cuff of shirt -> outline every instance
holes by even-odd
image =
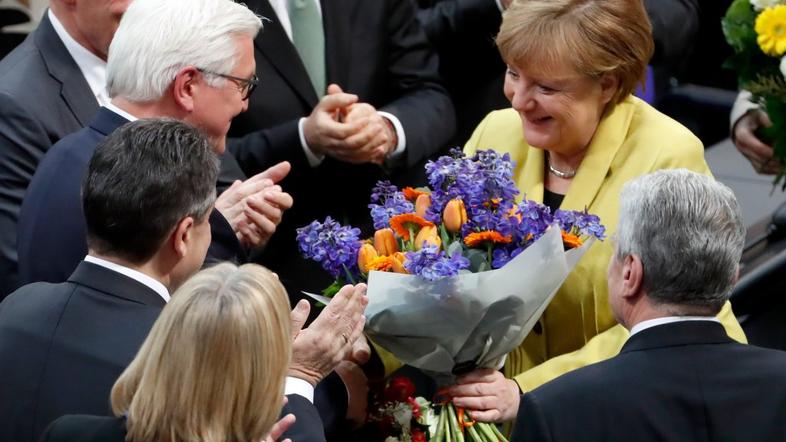
[[[392,123],[397,135],[398,143],[396,147],[393,151],[388,154],[387,158],[391,160],[399,158],[404,152],[406,148],[406,136],[402,125],[399,119],[394,115],[387,112],[382,111],[378,111],[378,114],[388,120]]]
[[[298,378],[287,376],[285,380],[285,395],[297,394],[305,398],[313,404],[314,402],[314,388],[311,384],[304,380]]]
[[[306,118],[304,117],[299,120],[298,125],[298,133],[302,148],[309,164],[312,168],[319,166],[326,156],[323,155],[319,155],[313,152],[307,144],[304,133],[304,125]]]
[[[498,7],[501,12],[504,12],[504,8],[501,2],[501,0],[495,0],[496,3]]]

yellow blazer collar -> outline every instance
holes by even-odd
[[[635,110],[635,102],[636,98],[631,96],[615,106],[609,114],[602,118],[579,168],[563,201],[561,208],[571,210],[582,210],[586,207],[590,206],[606,177],[611,164],[617,152],[624,142]],[[528,199],[543,201],[545,164],[545,154],[543,149],[530,147],[521,180],[518,184]]]

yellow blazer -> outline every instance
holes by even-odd
[[[590,212],[599,216],[609,235],[615,232],[619,214],[619,194],[624,183],[636,177],[659,169],[684,168],[710,175],[710,170],[704,159],[703,145],[689,130],[637,98],[631,96],[615,107],[601,121],[584,158],[561,205],[561,209],[582,210],[586,207]],[[514,378],[525,393],[566,372],[616,355],[628,337],[628,331],[614,320],[607,298],[607,266],[612,253],[612,244],[607,240],[593,245],[566,280],[540,319],[540,323],[508,357],[505,368],[506,376]],[[486,149],[509,153],[516,163],[514,178],[522,195],[531,200],[543,202],[545,155],[543,150],[529,146],[524,139],[522,123],[518,114],[512,109],[491,112],[477,127],[464,149],[467,154]],[[719,316],[729,335],[737,341],[746,342],[744,334],[727,301]]]

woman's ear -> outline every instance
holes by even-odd
[[[616,74],[609,73],[605,73],[600,77],[601,94],[603,103],[606,104],[610,102],[616,93],[619,88],[619,79]]]
[[[202,74],[194,66],[189,66],[180,70],[176,75],[172,85],[172,92],[174,100],[178,107],[183,111],[187,113],[193,112],[195,106],[194,99],[197,90],[204,84]]]

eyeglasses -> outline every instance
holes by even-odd
[[[259,83],[259,79],[257,75],[253,75],[249,78],[243,78],[215,72],[199,68],[197,68],[198,71],[204,74],[212,75],[224,78],[233,82],[238,88],[242,95],[244,100],[248,99],[252,93],[257,87]]]

